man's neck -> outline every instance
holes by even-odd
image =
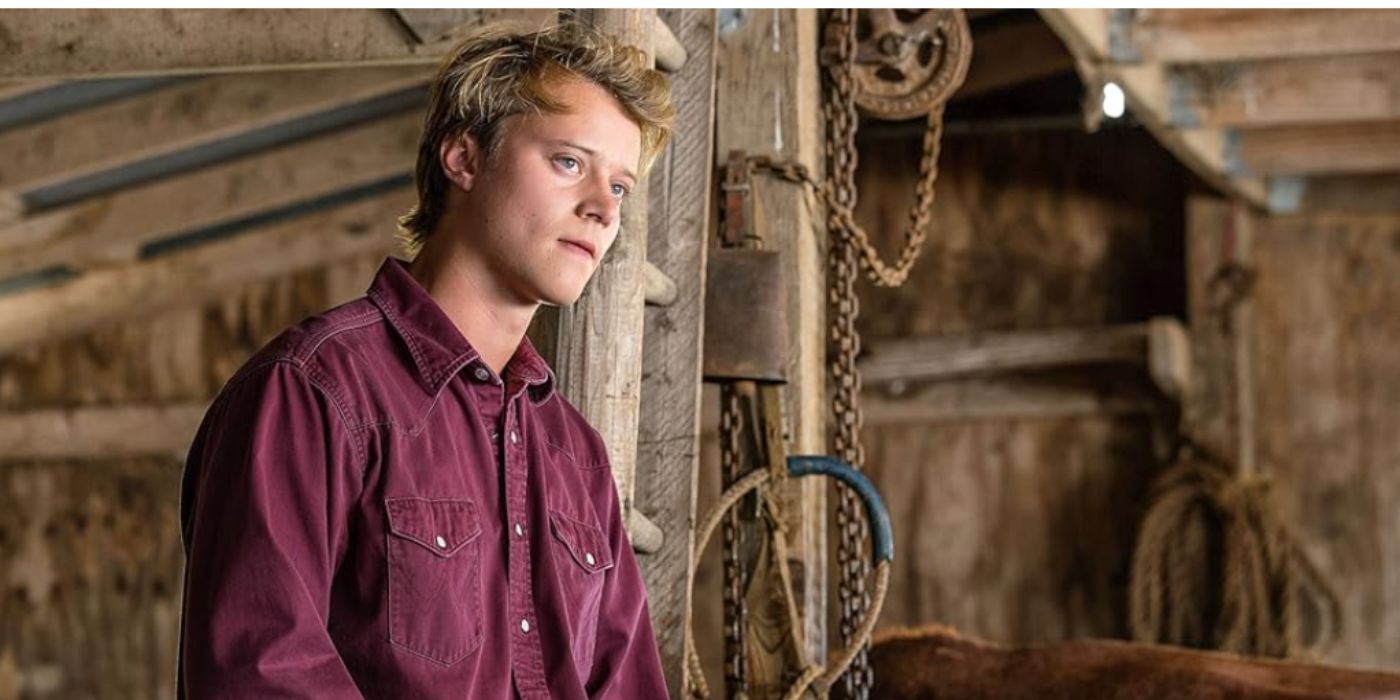
[[[499,375],[518,348],[539,305],[522,304],[496,285],[494,277],[478,257],[440,236],[431,236],[410,266],[409,272],[443,310],[492,371]]]

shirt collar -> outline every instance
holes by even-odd
[[[381,266],[366,294],[375,303],[404,342],[412,358],[418,379],[428,393],[435,396],[450,379],[464,367],[479,359],[479,355],[437,303],[410,274],[405,263],[389,256]],[[526,385],[531,400],[537,404],[548,399],[553,390],[555,375],[527,337],[523,337],[522,341],[505,368],[508,387],[514,380]]]

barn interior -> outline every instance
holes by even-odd
[[[801,681],[845,697],[901,697],[881,682],[881,657],[863,644],[921,629],[1011,649],[1110,639],[1374,674],[1400,673],[1400,156],[1400,10],[1006,10],[614,9],[574,13],[644,49],[671,79],[678,128],[646,186],[624,213],[623,235],[577,306],[543,311],[530,335],[552,361],[565,394],[604,435],[651,601],[651,614],[672,697],[689,697],[701,683],[720,697],[782,697]],[[63,10],[0,10],[0,699],[173,697],[184,565],[178,517],[181,465],[210,400],[255,351],[299,320],[362,295],[385,255],[400,255],[393,224],[414,202],[413,174],[429,80],[448,48],[493,22],[557,22],[556,10]],[[881,564],[861,500],[829,479],[768,477],[765,502],[745,496],[702,552],[695,544],[721,494],[774,455],[834,455],[858,468],[881,495],[893,531],[893,558]],[[883,106],[844,112],[837,84],[846,29],[855,90],[894,85]],[[717,361],[765,334],[772,373],[742,375]],[[761,298],[739,292],[735,252],[767,258]],[[915,53],[903,76],[877,75],[884,38]],[[986,687],[931,697],[1019,697]],[[839,123],[855,144],[843,153],[827,144]],[[846,674],[821,673],[852,648]],[[853,225],[841,223],[842,172]],[[874,264],[848,234],[866,232]]]

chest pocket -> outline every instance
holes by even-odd
[[[432,499],[405,497],[384,500],[389,528],[387,552],[388,562],[388,605],[390,642],[436,663],[450,665],[475,651],[481,645],[482,625],[480,583],[480,527],[475,503],[465,499]]]
[[[613,568],[614,562],[606,533],[592,524],[572,518],[556,511],[550,511],[550,526],[556,543],[554,557],[559,573],[559,582],[564,596],[569,603],[566,613],[572,613],[571,623],[573,659],[578,669],[580,678],[585,680],[590,676],[596,636],[596,629],[606,570]]]

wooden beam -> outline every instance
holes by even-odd
[[[1190,355],[1185,351],[1186,333],[1178,320],[1161,316],[1148,322],[1084,328],[1064,328],[930,337],[869,340],[859,366],[865,386],[884,386],[897,394],[907,390],[911,384],[1090,366],[1119,365],[1140,368],[1168,396],[1179,397],[1190,382]]]
[[[318,71],[297,71],[211,77],[179,84],[170,88],[122,100],[0,133],[0,193],[18,194],[173,153],[223,141],[233,136],[423,86],[432,76],[421,66]]]
[[[1239,157],[1242,167],[1254,174],[1326,174],[1400,172],[1400,120],[1383,122],[1298,126],[1278,126],[1241,130],[1239,140]]]
[[[553,364],[561,391],[601,434],[608,449],[611,466],[624,512],[629,515],[633,507],[638,435],[644,316],[643,266],[647,247],[649,186],[645,180],[638,183],[622,208],[620,230],[614,244],[599,266],[582,297],[573,306],[559,309],[553,325],[555,336]],[[651,56],[654,10],[588,10],[579,16],[625,43],[635,45]]]
[[[821,92],[817,59],[821,40],[816,9],[740,10],[720,28],[716,140],[717,167],[732,149],[798,161],[818,173],[822,172]],[[794,453],[827,454],[826,347],[826,276],[824,212],[811,206],[803,189],[765,177],[757,182],[756,201],[769,248],[780,251],[790,289],[787,314],[790,323],[788,381],[784,391],[785,412],[791,429],[788,447]],[[789,565],[796,574],[798,608],[809,660],[826,660],[827,538],[826,483],[805,478],[790,485],[781,498],[789,519]],[[786,669],[770,665],[755,670],[754,687],[769,692],[787,688]]]
[[[191,173],[80,202],[0,228],[0,278],[33,272],[61,264],[84,269],[133,261],[143,244],[351,189],[412,173],[421,129],[421,115],[410,113],[383,119]]]
[[[929,385],[900,395],[874,390],[862,392],[863,426],[924,425],[931,423],[979,420],[1036,420],[1090,416],[1147,414],[1166,409],[1166,405],[1148,382],[1123,381],[1106,384],[1099,378],[1088,377],[1046,382],[998,377],[961,379]]]
[[[1073,57],[1058,36],[1042,20],[1029,15],[1025,20],[1009,24],[998,24],[989,29],[978,31],[974,28],[973,42],[974,50],[966,78],[954,97],[962,99],[992,92],[1028,82],[1068,72],[1074,69]]]
[[[1201,63],[1287,57],[1368,53],[1400,50],[1400,11],[1384,9],[1253,10],[1249,9],[1205,10],[1152,9],[1133,11],[1126,28],[1127,39],[1144,60],[1168,63]]]
[[[1351,122],[1400,119],[1400,51],[1374,54],[1269,60],[1178,67],[1172,70],[1172,81],[1178,88],[1180,111],[1173,116],[1177,126],[1252,126],[1330,122]]]
[[[1268,197],[1263,179],[1239,173],[1229,158],[1231,137],[1224,129],[1177,129],[1173,127],[1173,93],[1166,68],[1159,63],[1123,64],[1110,61],[1113,26],[1108,9],[1074,9],[1041,9],[1040,14],[1064,41],[1074,55],[1090,94],[1096,94],[1106,81],[1116,82],[1126,93],[1129,108],[1157,139],[1184,164],[1214,188],[1234,194],[1259,207],[1265,206]]]
[[[163,455],[183,457],[207,408],[203,402],[172,404],[132,405],[36,410],[0,414],[0,458],[8,460],[46,459],[59,460],[86,460]]]
[[[708,9],[670,9],[658,11],[658,22],[671,26],[689,58],[671,78],[673,102],[677,115],[672,140],[652,174],[646,265],[669,278],[673,303],[646,310],[638,439],[636,505],[663,529],[662,548],[641,560],[653,624],[671,697],[681,698],[687,673],[685,627],[691,616],[690,581],[694,571],[693,550],[700,443],[701,369],[707,240],[709,228],[714,118],[716,11]]]
[[[364,253],[389,251],[394,247],[392,222],[415,202],[412,188],[400,188],[343,205],[279,222],[259,230],[146,261],[87,273],[58,285],[0,297],[0,355],[33,343],[72,337],[102,324],[152,316],[168,310],[206,303],[243,284],[302,270]]]
[[[0,36],[12,38],[0,43],[0,79],[130,75],[201,72],[241,72],[272,69],[414,63],[431,65],[439,61],[449,42],[469,28],[506,20],[536,26],[554,21],[555,11],[546,9],[473,10],[457,30],[424,45],[393,11],[374,9],[152,9],[130,10],[83,9],[40,10],[10,10],[0,15]],[[458,11],[448,10],[454,20],[465,18]]]
[[[654,33],[653,41],[655,52],[655,59],[657,68],[673,73],[679,71],[684,65],[688,57],[688,53],[686,49],[666,22],[658,18],[654,23]]]
[[[1313,176],[1275,178],[1271,183],[1271,211],[1278,213],[1296,213],[1387,214],[1400,213],[1400,172],[1359,175]]]

